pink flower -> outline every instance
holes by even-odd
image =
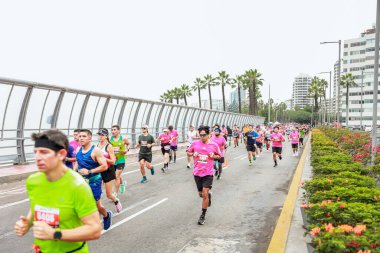
[[[311,235],[316,236],[318,235],[321,229],[318,227],[314,228],[310,231],[310,233]]]

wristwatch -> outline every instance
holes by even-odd
[[[62,234],[60,229],[56,229],[53,236],[54,240],[60,240],[62,238]]]
[[[92,175],[92,171],[90,170],[88,170],[89,175]]]

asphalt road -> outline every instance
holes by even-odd
[[[126,192],[121,197],[124,209],[113,217],[113,226],[97,241],[89,242],[91,252],[114,253],[123,252],[219,252],[266,252],[272,234],[284,202],[293,173],[299,158],[291,155],[290,142],[284,142],[284,159],[279,162],[279,167],[274,168],[271,153],[265,150],[260,158],[253,162],[253,166],[248,166],[245,149],[241,146],[237,148],[229,148],[227,155],[229,166],[225,171],[221,180],[214,180],[213,193],[213,202],[207,213],[205,226],[198,226],[197,221],[201,212],[201,200],[198,196],[191,170],[185,168],[187,163],[184,151],[179,151],[177,164],[170,164],[169,172],[164,174],[160,170],[162,163],[161,156],[154,155],[153,164],[157,164],[156,169],[156,175],[151,176],[147,170],[148,181],[145,185],[140,183],[141,176],[136,161],[129,161],[124,175],[128,183]],[[27,213],[29,204],[25,190],[25,180],[13,183],[0,185],[0,252],[10,252],[14,253],[33,252],[31,249],[33,242],[31,231],[24,238],[18,238],[13,231],[14,224],[19,216]],[[114,211],[113,205],[103,193],[102,201],[107,207]]]

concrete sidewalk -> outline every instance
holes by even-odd
[[[2,167],[0,167],[0,184],[5,183],[13,182],[14,181],[26,179],[28,176],[36,172],[37,168],[35,164],[33,163],[29,163],[31,164],[19,165],[13,165]],[[140,149],[132,149],[128,152],[127,157],[127,161],[129,157],[129,159],[133,159],[137,158],[139,150]],[[161,152],[161,146],[157,145],[153,147],[153,154],[155,154]],[[184,149],[187,147],[187,143],[179,143],[178,145],[178,149]]]
[[[308,252],[307,243],[311,243],[311,238],[310,234],[305,235],[306,230],[303,227],[303,221],[301,212],[300,208],[303,203],[302,199],[304,191],[301,187],[299,187],[297,200],[294,208],[293,213],[291,224],[288,236],[287,243],[285,251],[287,253],[303,253]],[[310,163],[311,153],[311,148],[310,148],[306,158],[306,160],[302,176],[301,182],[305,182],[305,180],[311,179],[312,175],[312,167]]]

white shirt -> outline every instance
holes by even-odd
[[[197,131],[195,130],[193,131],[189,131],[187,132],[188,144],[191,145],[194,140],[193,138],[196,137],[197,133]]]

